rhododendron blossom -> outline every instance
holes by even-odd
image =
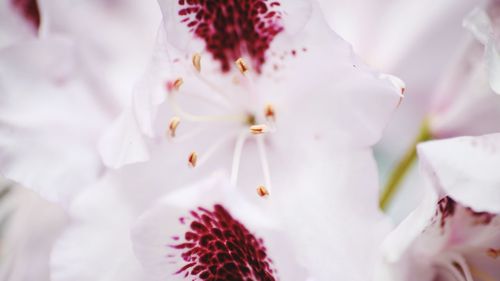
[[[426,190],[426,196],[419,207],[388,236],[384,244],[387,266],[381,280],[448,280],[452,281],[497,280],[500,276],[497,257],[500,244],[500,202],[499,175],[496,170],[500,162],[498,151],[500,144],[500,138],[498,134],[479,137],[465,137],[422,144],[419,148],[422,169],[431,187]]]
[[[471,1],[398,0],[87,0],[83,1],[7,0],[0,4],[0,177],[0,279],[7,281],[144,281],[151,280],[276,281],[387,281],[490,281],[499,279],[500,234],[500,155],[500,117],[498,63],[498,0]],[[393,197],[404,182],[411,196]],[[405,177],[419,158],[421,173]],[[392,168],[388,160],[406,150],[400,161]],[[390,174],[383,190],[379,185]],[[385,213],[392,203],[397,207]]]
[[[385,121],[400,102],[402,89],[396,78],[372,72],[354,56],[348,44],[333,33],[322,19],[321,13],[314,1],[281,1],[219,2],[213,5],[204,2],[160,1],[164,16],[164,27],[159,31],[157,49],[149,70],[137,86],[130,107],[124,111],[101,141],[99,148],[104,161],[108,166],[117,168],[138,161],[161,162],[164,170],[164,185],[178,185],[197,178],[216,167],[224,166],[231,171],[232,182],[266,195],[279,181],[281,176],[295,170],[306,163],[322,161],[309,154],[312,147],[316,147],[314,154],[323,150],[318,157],[329,157],[327,151],[335,147],[368,147],[378,140]]]

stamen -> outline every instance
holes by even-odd
[[[260,185],[260,186],[257,187],[257,194],[261,197],[265,197],[269,196],[269,193],[265,186]]]
[[[193,65],[198,72],[202,71],[201,70],[201,55],[199,53],[195,53],[192,58],[192,61]]]
[[[274,108],[272,104],[267,104],[265,107],[264,114],[267,120],[270,121],[275,121],[275,112]]]
[[[238,175],[240,162],[241,162],[241,156],[243,148],[244,143],[247,139],[248,133],[247,131],[243,131],[239,136],[236,142],[234,150],[233,157],[231,173],[231,185],[234,186],[237,184]]]
[[[266,189],[268,194],[271,192],[271,181],[269,165],[267,159],[265,148],[265,145],[262,137],[257,137],[257,144],[259,152],[260,159],[264,177]]]
[[[173,83],[173,87],[175,90],[179,90],[183,83],[183,79],[181,78],[177,78]]]
[[[196,166],[198,157],[196,152],[191,152],[188,158],[188,163],[190,167],[194,168]]]
[[[500,255],[500,249],[495,249],[491,248],[487,250],[486,254],[491,258],[495,259],[499,257]]]
[[[253,125],[249,128],[251,133],[255,135],[264,134],[262,133],[268,132],[268,128],[267,125],[263,124],[259,124],[257,125]]]
[[[242,74],[245,74],[249,69],[248,65],[246,63],[243,58],[238,58],[235,63],[239,70]]]
[[[176,130],[180,122],[180,118],[176,116],[175,116],[171,118],[169,122],[169,135],[172,139],[173,138],[176,136]]]

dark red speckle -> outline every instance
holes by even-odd
[[[438,210],[441,215],[440,224],[441,227],[444,227],[446,220],[454,214],[456,206],[456,202],[451,198],[449,196],[445,196],[438,201]]]
[[[485,212],[477,212],[470,208],[466,208],[466,210],[474,219],[475,224],[486,225],[488,225],[496,216],[496,215],[491,213]]]
[[[276,280],[274,276],[275,272],[272,268],[272,262],[266,253],[266,249],[261,239],[257,239],[245,226],[233,218],[223,206],[215,205],[212,211],[202,208],[191,212],[191,222],[182,242],[178,242],[170,246],[177,251],[184,262],[179,267],[175,274],[179,274],[190,280],[198,278],[202,280],[217,281],[230,280],[241,281],[269,281]]]
[[[284,28],[280,23],[281,15],[279,2],[270,0],[179,0],[178,3],[180,7],[178,13],[183,23],[198,37],[205,41],[207,50],[212,54],[213,58],[219,61],[223,72],[228,72],[231,66],[236,60],[244,55],[248,55],[252,60],[252,65],[258,73],[266,59],[265,54],[274,38]]]
[[[21,16],[31,24],[34,29],[38,30],[38,29],[40,25],[40,14],[38,5],[36,0],[11,0],[11,3],[17,12],[21,14]]]

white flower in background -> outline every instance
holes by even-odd
[[[497,29],[498,21],[494,20],[498,2],[492,1],[483,7],[492,19],[476,16],[478,11],[468,15],[478,3],[471,1],[455,1],[451,0],[435,2],[431,0],[377,1],[368,1],[364,0],[352,1],[335,0],[321,2],[330,25],[349,41],[353,43],[354,49],[372,66],[401,77],[406,82],[405,100],[388,126],[383,140],[378,146],[377,154],[386,186],[381,198],[381,205],[385,210],[398,187],[403,191],[397,198],[391,208],[390,213],[398,220],[406,215],[418,202],[422,196],[422,189],[418,188],[421,184],[416,169],[412,169],[416,154],[415,145],[421,141],[466,135],[480,135],[500,131],[500,98],[492,93],[488,76],[495,77],[495,75],[489,75],[485,64],[483,46],[461,25],[465,17],[465,26],[471,29],[480,30],[484,37],[494,38],[494,33],[486,32]],[[408,171],[408,180],[403,181]],[[486,25],[480,22],[489,23],[489,30]]]
[[[61,207],[46,201],[33,192],[13,185],[0,180],[1,191],[0,202],[0,217],[1,221],[0,234],[0,279],[8,281],[27,281],[32,280],[47,281],[51,280],[50,276],[49,257],[54,243],[68,222],[68,217]]]
[[[133,1],[83,1],[72,3],[53,1],[12,1],[2,1],[0,13],[5,14],[4,20],[13,23],[1,26],[11,32],[6,34],[0,50],[0,151],[0,170],[4,176],[36,191],[49,200],[66,202],[74,196],[75,192],[101,175],[104,168],[97,154],[97,140],[103,130],[121,109],[122,102],[129,99],[133,83],[150,57],[160,14],[153,1],[137,4]]]
[[[500,94],[500,56],[499,52],[500,44],[500,2],[493,0],[488,2],[482,7],[478,7],[471,12],[464,21],[464,26],[473,32],[477,40],[483,44],[485,49],[484,55],[488,72],[489,86],[498,94]]]
[[[139,212],[124,196],[124,189],[128,182],[110,174],[107,174],[94,184],[81,192],[68,209],[68,215],[71,220],[64,231],[56,242],[51,253],[50,260],[51,281],[88,281],[92,280],[113,281],[130,281],[145,280],[142,267],[133,252],[130,234],[130,229]]]
[[[419,146],[419,153],[422,169],[431,188],[426,189],[425,197],[420,206],[413,212],[387,237],[383,247],[387,263],[384,274],[380,280],[432,280],[467,281],[491,281],[500,279],[499,259],[500,241],[500,175],[497,170],[500,165],[500,134],[478,137],[466,137],[425,143]]]

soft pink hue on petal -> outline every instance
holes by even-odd
[[[484,211],[494,213],[500,213],[500,175],[497,171],[500,164],[500,134],[495,134],[479,137],[465,137],[442,141],[438,141],[430,142],[420,145],[419,150],[420,160],[425,162],[424,168],[426,172],[434,178],[434,184],[439,187],[457,201],[464,205],[472,208],[476,211],[480,212]]]

